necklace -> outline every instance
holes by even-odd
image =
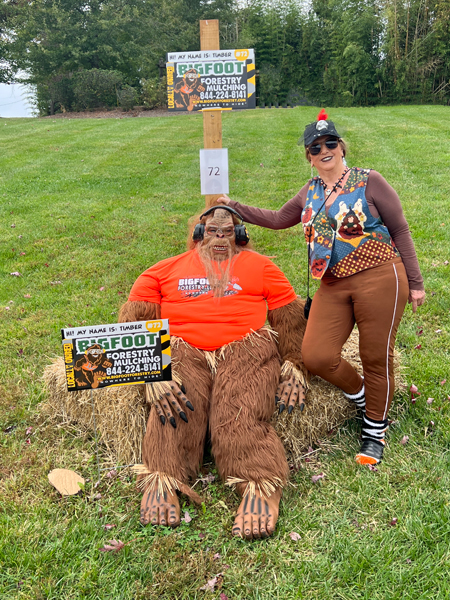
[[[327,195],[327,199],[337,188],[342,188],[341,184],[346,175],[349,171],[351,169],[347,168],[346,168],[341,176],[331,189],[329,188],[322,178],[319,178],[319,182],[323,187]]]

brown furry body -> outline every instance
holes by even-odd
[[[269,317],[272,327],[283,341],[277,346],[273,334],[263,329],[212,353],[207,353],[193,347],[182,340],[172,340],[172,352],[173,368],[186,390],[186,395],[196,409],[189,416],[189,422],[180,424],[177,428],[162,426],[156,410],[151,410],[143,443],[143,459],[147,472],[168,474],[183,485],[183,491],[191,495],[186,489],[188,481],[196,477],[202,461],[205,441],[209,426],[214,457],[222,479],[258,486],[275,488],[284,486],[288,476],[288,467],[283,446],[270,422],[273,412],[276,392],[280,377],[282,359],[288,359],[307,377],[300,358],[301,337],[304,330],[303,303],[297,300],[285,306],[269,312]],[[159,306],[151,303],[139,302],[127,302],[120,311],[119,322],[143,319],[157,318]],[[216,364],[211,366],[211,354]]]

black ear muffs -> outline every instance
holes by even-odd
[[[246,228],[242,221],[244,221],[239,213],[226,205],[219,205],[210,208],[199,217],[200,220],[212,212],[219,208],[227,211],[232,214],[236,215],[241,221],[241,223],[234,226],[235,234],[235,243],[238,245],[243,246],[247,245],[250,239]],[[194,242],[202,241],[204,237],[205,225],[199,222],[194,228],[192,238]]]

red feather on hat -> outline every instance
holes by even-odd
[[[317,117],[317,119],[318,121],[323,120],[327,120],[328,116],[326,113],[324,109],[322,109]]]

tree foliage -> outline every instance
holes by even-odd
[[[433,103],[448,103],[450,99],[450,0],[277,0],[32,0],[4,0],[0,10],[0,58],[4,67],[0,77],[11,77],[11,69],[21,69],[28,74],[27,80],[37,86],[40,111],[70,110],[81,104],[75,83],[88,76],[78,73],[92,71],[91,80],[101,72],[111,74],[120,72],[121,82],[115,84],[115,93],[108,97],[92,94],[89,106],[115,104],[120,97],[128,106],[133,98],[142,98],[143,89],[158,78],[158,63],[167,52],[200,49],[199,20],[219,18],[222,48],[255,48],[257,68],[259,72],[257,92],[261,103],[294,102],[333,105],[371,105],[396,102]]]

